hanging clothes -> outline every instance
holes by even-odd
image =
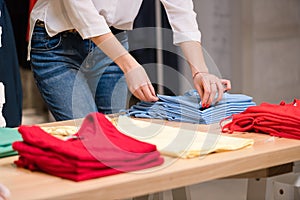
[[[0,39],[1,43],[0,48],[0,82],[4,83],[5,91],[5,102],[6,102],[3,106],[3,115],[6,121],[6,127],[16,127],[21,124],[22,114],[22,90],[20,74],[18,60],[15,43],[13,31],[9,14],[4,0],[0,0],[0,25],[1,29]]]
[[[38,0],[29,0],[29,13],[30,13],[34,6],[37,1]]]
[[[28,15],[27,22],[28,20],[27,26],[26,39],[28,43],[29,37],[30,24],[29,20],[30,22],[29,16],[30,18],[30,14],[34,6],[37,1],[38,0],[29,0],[29,4]],[[27,58],[27,55],[26,56]]]
[[[29,0],[5,0],[6,6],[10,15],[10,17],[13,29],[17,52],[19,65],[23,68],[27,69],[31,69],[28,61],[27,60],[27,49],[28,43],[26,39],[26,35],[28,23],[29,14],[28,10],[29,4]]]

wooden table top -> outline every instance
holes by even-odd
[[[300,140],[296,140],[271,137],[265,134],[249,133],[236,133],[228,136],[236,137],[249,138],[255,139],[255,143],[252,147],[239,150],[212,154],[197,158],[188,160],[165,157],[165,162],[162,166],[140,171],[109,176],[81,182],[75,182],[63,179],[40,172],[32,172],[25,169],[17,168],[13,165],[13,161],[17,160],[17,156],[9,157],[0,159],[0,182],[7,186],[10,190],[12,194],[12,200],[41,199],[122,199],[185,186],[221,178],[224,178],[288,163],[300,160]],[[44,124],[44,126],[69,125],[78,125],[78,122],[73,121]],[[218,131],[217,126],[209,126],[199,125],[197,130],[203,130]],[[167,125],[174,126],[178,126],[178,123],[168,122]]]

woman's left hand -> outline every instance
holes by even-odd
[[[195,88],[198,92],[201,98],[202,107],[205,108],[209,107],[211,104],[219,102],[222,99],[223,93],[231,89],[231,84],[230,80],[224,79],[220,79],[216,76],[212,74],[205,72],[198,72],[193,75],[193,80]],[[217,99],[215,99],[217,92],[218,94]]]

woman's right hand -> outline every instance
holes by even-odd
[[[130,91],[134,96],[143,101],[157,101],[158,97],[156,96],[155,91],[151,83],[145,70],[144,69],[141,65],[137,65],[137,66],[130,69],[129,71],[125,72],[125,76],[128,87]]]
[[[125,75],[126,81],[129,89],[132,94],[139,99],[143,101],[157,101],[158,97],[155,95],[155,91],[144,69],[129,53],[120,43],[112,33],[108,33],[103,35],[97,36],[92,38],[92,41],[109,57],[121,68]]]

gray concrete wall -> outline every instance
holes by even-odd
[[[206,49],[218,67],[223,77],[231,79],[233,86],[232,92],[237,92],[251,95],[258,104],[264,101],[273,103],[277,103],[282,100],[291,101],[295,98],[300,98],[300,0],[196,0],[194,2],[200,29],[203,35],[202,40],[204,48]]]
[[[255,0],[253,3],[253,40],[254,44],[253,49],[253,91],[258,101],[267,101],[276,102],[282,100],[290,101],[296,97],[300,98],[300,0],[263,0],[265,1]]]

